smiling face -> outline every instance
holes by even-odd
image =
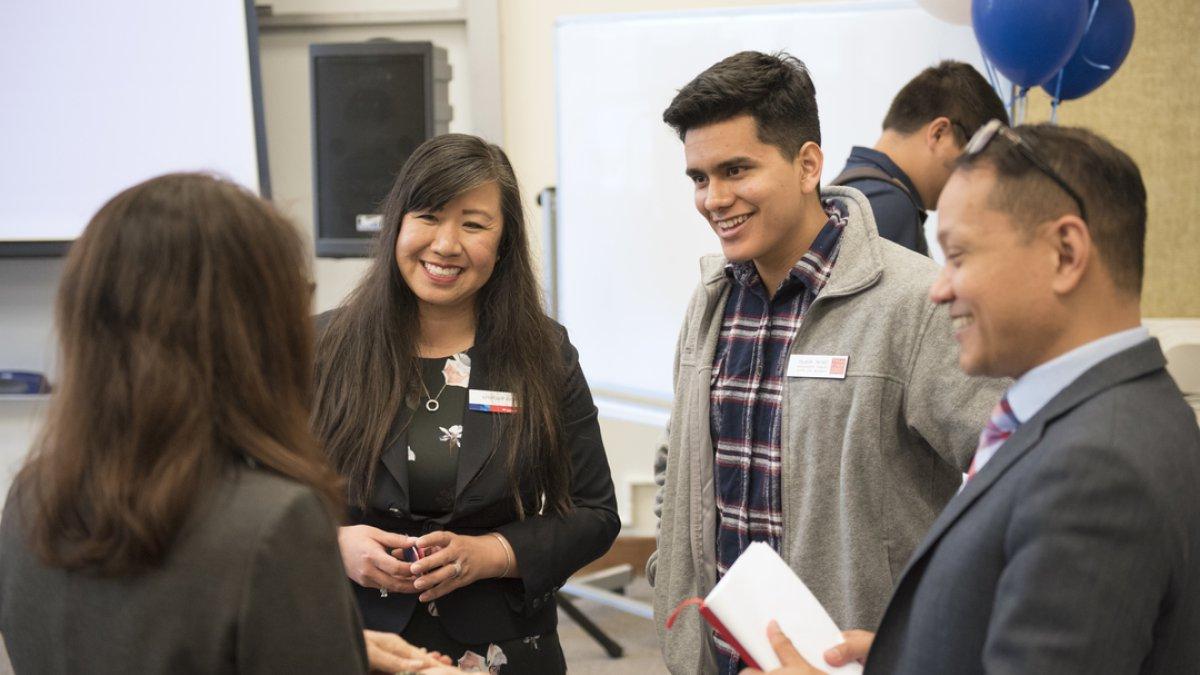
[[[815,188],[816,180],[808,173],[798,155],[794,161],[785,159],[777,147],[762,142],[758,137],[756,121],[749,115],[741,115],[727,120],[688,130],[684,139],[687,173],[694,183],[695,206],[719,238],[725,257],[732,261],[754,261],[759,270],[790,267],[808,248],[803,225],[805,192]]]
[[[495,266],[504,224],[501,213],[499,188],[495,182],[487,182],[466,192],[436,211],[411,211],[405,214],[401,223],[395,250],[396,263],[403,279],[417,297],[422,311],[439,308],[473,311],[477,293],[491,276]]]
[[[1027,234],[1006,214],[988,206],[988,197],[996,183],[994,171],[984,168],[954,172],[944,189],[939,204],[938,239],[945,253],[946,263],[930,290],[931,301],[948,305],[960,351],[959,364],[966,374],[1017,377],[1049,359],[1054,335],[1060,332],[1056,320],[1062,316],[1052,285],[1056,257],[1052,246],[1038,233]]]

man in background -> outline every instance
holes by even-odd
[[[870,203],[877,230],[882,237],[924,255],[929,255],[924,229],[928,208],[934,208],[954,164],[969,136],[990,119],[1008,120],[1003,103],[986,80],[969,64],[948,60],[924,70],[903,87],[894,99],[883,121],[883,132],[873,148],[854,146],[841,174],[831,184],[853,187],[863,192]]]
[[[949,313],[929,300],[927,290],[937,273],[937,265],[879,237],[871,223],[869,204],[859,191],[843,187],[818,188],[823,164],[814,86],[804,65],[792,56],[742,52],[717,63],[681,89],[663,115],[683,141],[684,171],[693,184],[695,207],[720,241],[723,254],[702,258],[700,283],[687,310],[676,353],[673,405],[666,442],[655,457],[660,524],[657,549],[647,568],[666,665],[675,673],[733,673],[739,668],[737,652],[713,636],[694,610],[683,612],[670,632],[662,624],[679,602],[706,594],[752,541],[767,542],[798,573],[841,626],[875,627],[905,560],[961,482],[989,408],[1000,396],[1002,382],[966,376],[955,365]]]

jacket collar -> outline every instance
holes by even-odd
[[[860,191],[840,186],[827,186],[821,190],[821,199],[837,199],[847,210],[847,222],[842,233],[839,253],[830,277],[819,297],[834,297],[854,294],[872,286],[882,276],[883,266],[879,235],[876,231],[868,202]],[[700,259],[702,283],[710,289],[710,295],[715,297],[714,288],[729,283],[723,272],[728,259],[720,255],[708,255]]]
[[[854,146],[848,159],[846,169],[865,166],[873,166],[903,183],[909,191],[919,209],[923,212],[927,210],[920,195],[910,177],[887,154],[872,148],[861,146]]]
[[[1157,339],[1150,339],[1120,352],[1099,363],[1084,373],[1017,429],[982,470],[966,484],[960,493],[954,497],[935,521],[924,539],[914,552],[897,585],[904,582],[910,572],[957,520],[1013,466],[1041,440],[1047,425],[1096,395],[1117,385],[1163,369],[1166,362]]]

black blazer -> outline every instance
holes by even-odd
[[[456,590],[436,601],[441,624],[452,637],[463,643],[490,643],[554,631],[558,619],[553,593],[577,570],[607,552],[620,528],[611,476],[599,429],[597,412],[575,351],[561,326],[561,343],[546,350],[564,360],[567,377],[561,388],[560,406],[571,463],[571,513],[565,517],[528,514],[520,521],[509,493],[504,451],[496,443],[509,415],[465,411],[454,510],[448,515],[431,519],[415,517],[408,511],[407,436],[402,434],[383,451],[372,494],[366,509],[350,508],[350,522],[415,536],[443,529],[474,536],[493,531],[503,534],[512,545],[522,577],[517,579],[485,579]],[[416,595],[395,593],[381,598],[378,590],[352,584],[367,628],[402,633],[418,604]],[[504,356],[490,353],[482,339],[473,350],[469,386],[473,389],[499,389],[489,378],[489,363]],[[399,413],[393,427],[398,431],[403,427],[408,411]],[[326,323],[327,314],[317,318],[319,329]]]
[[[899,580],[867,660],[867,673],[1147,673],[1200,673],[1200,436],[1195,415],[1164,368],[1165,361],[1156,341],[1149,340],[1117,354],[1086,371],[1019,428],[942,512]]]

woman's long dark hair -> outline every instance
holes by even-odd
[[[111,575],[134,573],[160,564],[198,500],[230,466],[251,460],[261,467],[310,486],[324,498],[333,515],[342,509],[338,477],[325,463],[310,429],[312,330],[308,316],[310,291],[303,245],[293,226],[269,205],[227,181],[200,174],[173,174],[152,179],[121,192],[99,210],[67,256],[57,297],[56,318],[61,349],[60,376],[43,433],[16,481],[33,549],[50,565]]]
[[[365,508],[394,420],[417,390],[417,340],[420,332],[417,299],[398,270],[395,254],[397,239],[405,214],[415,210],[437,210],[473,188],[493,181],[500,188],[503,223],[496,267],[478,294],[476,340],[494,356],[488,361],[494,387],[514,392],[519,408],[504,437],[506,466],[518,514],[544,509],[561,514],[570,510],[569,465],[557,403],[565,377],[558,330],[544,313],[531,262],[519,188],[509,160],[500,148],[471,135],[449,134],[433,138],[417,148],[404,165],[383,205],[383,226],[374,263],[318,339],[314,428],[338,472],[345,478],[351,504]],[[521,499],[522,488],[535,497],[533,501]]]

